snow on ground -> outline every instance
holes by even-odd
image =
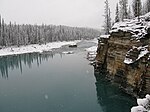
[[[131,112],[150,112],[150,94],[149,96],[147,93],[146,98],[141,99],[137,99],[137,102],[138,106],[135,106],[131,108]]]
[[[29,53],[38,52],[50,51],[55,48],[59,48],[65,45],[69,45],[71,44],[73,45],[78,43],[79,42],[81,41],[79,40],[75,40],[77,41],[71,41],[65,42],[67,41],[61,42],[54,42],[40,45],[38,44],[34,44],[25,46],[15,47],[16,46],[5,48],[0,50],[0,56],[12,55],[19,54]]]
[[[130,55],[130,51],[131,52],[134,50],[132,49],[137,49],[139,51],[139,55],[138,55],[137,59],[133,60],[129,58],[126,57],[124,61],[125,64],[131,64],[138,60],[150,52],[148,50],[147,48],[148,46],[141,47],[143,46],[137,47],[133,46],[133,48],[128,51],[126,56]]]
[[[75,43],[70,43],[69,45],[73,46],[78,44],[74,42]]]

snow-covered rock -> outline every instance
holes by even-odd
[[[98,38],[110,38],[110,35],[102,35]]]
[[[136,106],[131,108],[131,112],[147,112],[147,110],[142,106]]]
[[[150,112],[150,96],[148,93],[145,98],[141,99],[137,99],[137,102],[138,106],[135,106],[131,108],[131,112]]]
[[[77,43],[74,42],[74,43],[69,44],[69,47],[77,47]]]
[[[127,64],[131,64],[138,60],[144,56],[149,53],[148,48],[148,46],[143,46],[137,47],[133,46],[133,48],[128,51],[125,58],[124,63]],[[137,58],[135,59],[131,59],[133,58],[129,56],[134,54],[137,54]]]
[[[90,61],[94,61],[97,53],[96,50],[97,52],[97,46],[92,46],[94,47],[87,48],[86,51],[88,51],[87,55],[87,59]]]
[[[138,18],[130,19],[126,19],[122,22],[118,22],[113,25],[115,26],[113,26],[111,31],[110,32],[110,33],[122,31],[125,32],[129,32],[131,33],[133,38],[137,38],[135,39],[138,40],[142,38],[145,38],[145,36],[148,32],[148,30],[150,27],[150,13],[147,13],[147,14],[140,17],[140,21],[138,21]]]
[[[97,50],[97,46],[92,46],[94,47],[87,48],[86,51],[91,52],[96,52]]]

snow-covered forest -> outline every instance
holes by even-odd
[[[131,0],[131,4],[130,5],[129,0],[118,0],[120,1],[116,4],[115,15],[114,21],[111,17],[112,17],[111,13],[112,14],[110,7],[109,2],[112,2],[109,0],[105,0],[104,13],[104,26],[103,24],[104,32],[105,34],[109,34],[109,32],[114,24],[114,23],[119,22],[123,22],[128,19],[132,19],[136,17],[139,19],[140,22],[140,18],[139,18],[140,16],[145,14],[149,12],[150,12],[150,0]]]
[[[1,47],[6,46],[12,46],[17,45],[17,46],[35,44],[45,44],[49,42],[62,41],[68,41],[84,39],[92,39],[98,36],[100,32],[97,30],[92,29],[88,28],[81,28],[65,26],[59,25],[61,26],[49,25],[44,25],[46,24],[39,25],[35,25],[25,24],[21,25],[14,23],[10,22],[9,24],[6,24],[3,18],[0,17],[0,45]]]

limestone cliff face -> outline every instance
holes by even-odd
[[[143,21],[141,22],[136,22],[134,23],[138,25],[137,29],[128,31],[123,29],[129,27],[124,25],[124,26],[119,29],[119,27],[116,31],[115,27],[110,34],[110,36],[103,36],[98,39],[99,43],[98,46],[96,59],[98,63],[99,67],[99,70],[106,69],[108,73],[108,78],[109,76],[112,80],[112,81],[116,82],[122,87],[129,93],[137,95],[144,95],[148,93],[150,94],[150,52],[149,54],[150,48],[150,29],[148,28],[146,29],[143,25]],[[139,39],[139,32],[140,34],[142,29],[142,32],[144,28],[144,32],[145,31]],[[128,20],[125,25],[131,24]]]

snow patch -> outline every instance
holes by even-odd
[[[92,46],[94,47],[87,48],[86,51],[88,51],[87,58],[89,61],[94,61],[97,53],[96,50],[97,52],[97,46]]]
[[[91,52],[96,52],[97,50],[97,46],[92,46],[94,47],[87,48],[86,51]]]
[[[129,64],[133,63],[133,60],[128,58],[125,58],[124,62],[125,64]]]
[[[0,50],[0,56],[12,55],[21,54],[30,53],[37,52],[41,53],[45,51],[50,51],[55,48],[59,48],[65,45],[76,44],[81,41],[79,40],[75,40],[77,41],[71,41],[65,42],[67,41],[59,42],[55,42],[39,45],[40,44],[35,44],[24,46],[16,47],[16,46],[5,48]]]
[[[65,51],[61,53],[65,54],[73,54],[75,52],[71,51]]]
[[[146,98],[141,99],[137,99],[137,102],[138,106],[135,106],[131,108],[131,112],[150,112],[150,94],[149,96],[147,93]]]
[[[110,35],[101,35],[100,38],[110,38]]]
[[[145,14],[147,15],[140,16],[140,20],[139,22],[138,18],[130,19],[126,19],[122,22],[118,22],[114,24],[111,31],[110,32],[110,33],[122,31],[125,32],[130,32],[132,34],[132,38],[136,38],[134,39],[138,40],[142,38],[144,38],[147,33],[147,30],[150,26],[150,21],[149,23],[150,19],[150,13]]]
[[[142,106],[136,106],[131,108],[131,112],[147,112],[147,110]]]
[[[137,47],[133,46],[133,48],[128,51],[126,55],[126,57],[124,61],[125,64],[131,64],[138,60],[150,52],[148,50],[147,48],[148,46],[141,47],[143,46]],[[130,56],[130,53],[134,50],[132,49],[136,49],[140,52],[137,58],[138,59],[133,60],[127,57],[129,54]]]

